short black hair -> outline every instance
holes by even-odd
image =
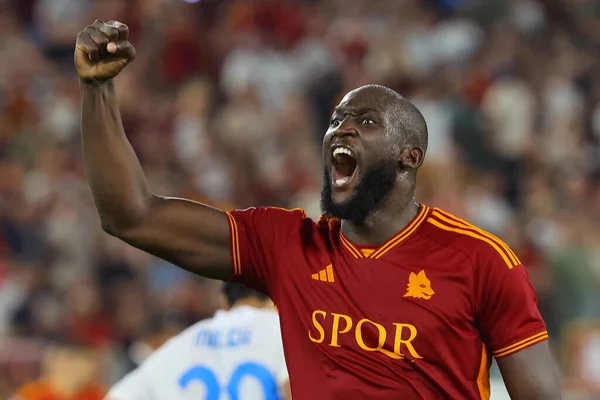
[[[229,282],[225,282],[223,286],[222,290],[225,295],[230,306],[232,306],[237,302],[243,299],[250,298],[255,298],[259,300],[265,300],[269,298],[268,296],[263,293],[250,289],[244,285],[239,283]]]

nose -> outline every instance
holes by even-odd
[[[353,136],[358,135],[358,131],[354,122],[353,123],[353,118],[347,116],[335,130],[333,135],[336,137]]]

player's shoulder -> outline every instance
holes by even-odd
[[[280,319],[278,312],[274,309],[255,309],[253,312],[255,317],[251,323],[253,332],[255,332],[258,338],[258,342],[273,348],[273,350],[280,349],[282,340],[281,336]]]
[[[227,313],[222,310],[218,310],[216,314],[211,318],[199,321],[191,325],[176,335],[170,338],[150,355],[148,359],[144,362],[145,368],[154,369],[161,369],[171,364],[166,361],[174,358],[172,357],[187,357],[190,353],[190,348],[193,348],[201,338],[202,332],[218,328],[221,324],[219,320],[219,316]]]
[[[273,326],[279,326],[279,315],[275,309],[267,308],[260,308],[249,306],[241,306],[234,309],[228,313],[228,318],[235,324],[244,324],[257,330],[266,329],[272,329]]]
[[[247,305],[242,305],[227,311],[220,311],[210,320],[204,325],[198,328],[220,328],[232,326],[240,326],[240,325],[261,327],[266,325],[277,324],[279,323],[279,316],[275,309],[265,308],[259,308]]]
[[[158,357],[164,354],[171,354],[180,351],[180,350],[189,348],[190,344],[194,342],[199,331],[203,329],[209,329],[213,323],[213,318],[202,320],[191,325],[176,335],[167,340],[160,348],[156,350],[154,354]]]
[[[264,343],[262,344],[274,343],[281,340],[280,325],[279,315],[275,309],[267,308],[259,308],[247,305],[241,305],[230,310],[224,313],[215,321],[217,323],[210,328],[223,329],[241,329],[252,332],[253,343],[257,344]]]
[[[256,319],[261,322],[264,322],[270,325],[274,324],[278,326],[279,324],[279,316],[278,312],[274,309],[267,308],[263,309],[259,309],[255,308],[252,312],[256,315]]]
[[[267,220],[274,221],[285,224],[304,223],[314,223],[310,217],[309,217],[304,209],[300,208],[294,208],[290,209],[272,206],[262,206],[258,207],[250,207],[243,209],[235,209],[226,213],[236,218],[242,218],[258,220]]]
[[[246,306],[245,308],[245,312],[249,314],[258,318],[262,318],[269,319],[278,318],[278,314],[275,308],[269,308],[271,307],[264,308],[260,308],[256,307]]]
[[[521,263],[511,248],[502,240],[493,234],[467,221],[439,208],[432,208],[426,220],[430,238],[441,244],[447,246],[455,251],[460,252],[468,256],[472,261],[488,261],[505,263],[508,268],[513,268]]]
[[[266,216],[273,216],[293,218],[308,218],[307,214],[305,210],[301,208],[285,208],[273,206],[259,206],[257,207],[249,207],[242,209],[236,209],[229,212],[231,213],[235,213],[252,214]]]

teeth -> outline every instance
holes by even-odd
[[[342,147],[336,147],[333,152],[333,156],[336,157],[342,154],[344,154],[352,157],[355,158],[353,154],[349,149]]]
[[[339,186],[344,184],[349,181],[350,177],[343,177],[345,178],[340,178],[336,180],[335,181],[335,185],[337,185]]]

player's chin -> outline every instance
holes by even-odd
[[[346,203],[350,200],[352,196],[352,192],[348,192],[334,189],[331,194],[331,199],[332,203],[336,206],[340,206],[345,204]]]
[[[350,176],[341,176],[333,171],[332,170],[331,179],[332,201],[336,204],[342,204],[349,200],[353,196],[355,191],[358,184],[360,175],[358,165]]]

